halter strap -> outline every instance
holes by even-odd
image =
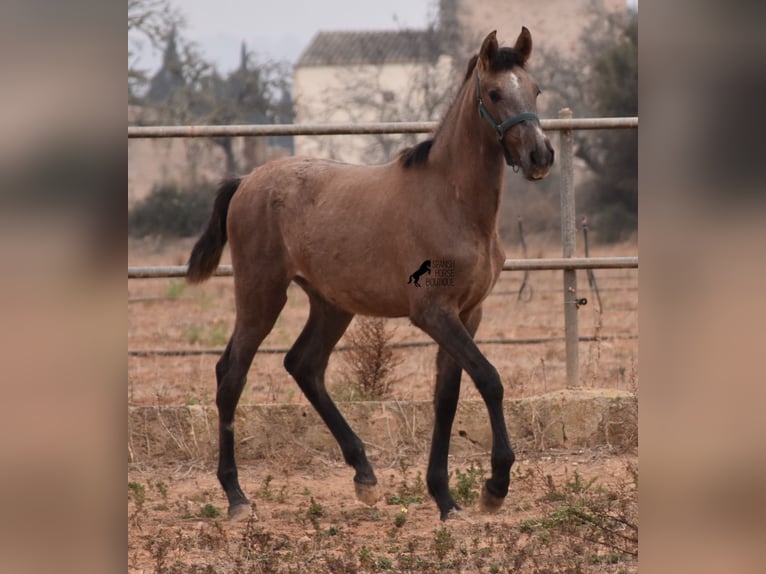
[[[507,119],[499,125],[485,105],[481,96],[479,72],[477,68],[476,75],[476,88],[479,111],[481,117],[484,118],[496,134],[499,142],[503,150],[507,164],[517,170],[518,166],[513,161],[510,154],[502,141],[505,132],[515,125],[526,120],[532,120],[539,124],[540,122],[539,116],[531,112],[524,112]]]

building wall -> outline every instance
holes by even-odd
[[[319,66],[297,67],[294,74],[295,119],[296,123],[359,123],[385,121],[413,121],[438,120],[450,98],[449,87],[450,59],[442,56],[436,64],[407,63],[345,67],[335,66]],[[381,163],[392,159],[398,150],[417,141],[421,137],[400,135],[373,135],[369,136],[295,136],[295,154],[333,159],[354,163]]]

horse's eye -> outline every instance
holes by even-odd
[[[538,87],[537,94],[535,95],[539,96],[542,93],[540,89]]]
[[[501,95],[498,90],[489,90],[489,95],[492,102],[497,102],[501,100]]]

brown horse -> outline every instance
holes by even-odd
[[[207,229],[191,251],[187,280],[197,284],[212,275],[219,262],[225,242],[229,240],[234,274],[236,320],[233,334],[216,367],[220,436],[218,476],[229,502],[229,516],[236,519],[250,506],[239,485],[234,453],[234,413],[256,350],[272,328],[285,303],[287,287],[293,280],[305,290],[310,302],[309,320],[283,362],[338,442],[346,462],[354,468],[356,497],[372,505],[379,497],[376,478],[362,442],[346,422],[325,388],[324,375],[330,354],[355,314],[385,317],[407,317],[438,343],[434,428],[426,481],[443,519],[460,508],[449,492],[447,463],[451,429],[457,405],[462,371],[469,373],[487,406],[492,432],[491,475],[482,489],[482,510],[498,510],[507,494],[514,457],[503,416],[503,386],[498,373],[472,341],[481,319],[481,305],[494,286],[504,261],[497,220],[506,162],[533,181],[547,176],[555,155],[536,114],[537,84],[525,69],[532,47],[531,33],[524,27],[513,47],[499,47],[495,32],[490,33],[469,63],[462,86],[433,137],[401,152],[396,160],[382,166],[357,166],[301,156],[277,160],[221,185]],[[451,279],[416,288],[406,280],[425,259],[449,273]]]

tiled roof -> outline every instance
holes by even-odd
[[[399,30],[397,31],[353,31],[319,32],[304,51],[297,62],[296,67],[317,66],[338,66],[391,63],[424,62],[433,62],[438,58],[439,52],[438,34],[432,30]]]

